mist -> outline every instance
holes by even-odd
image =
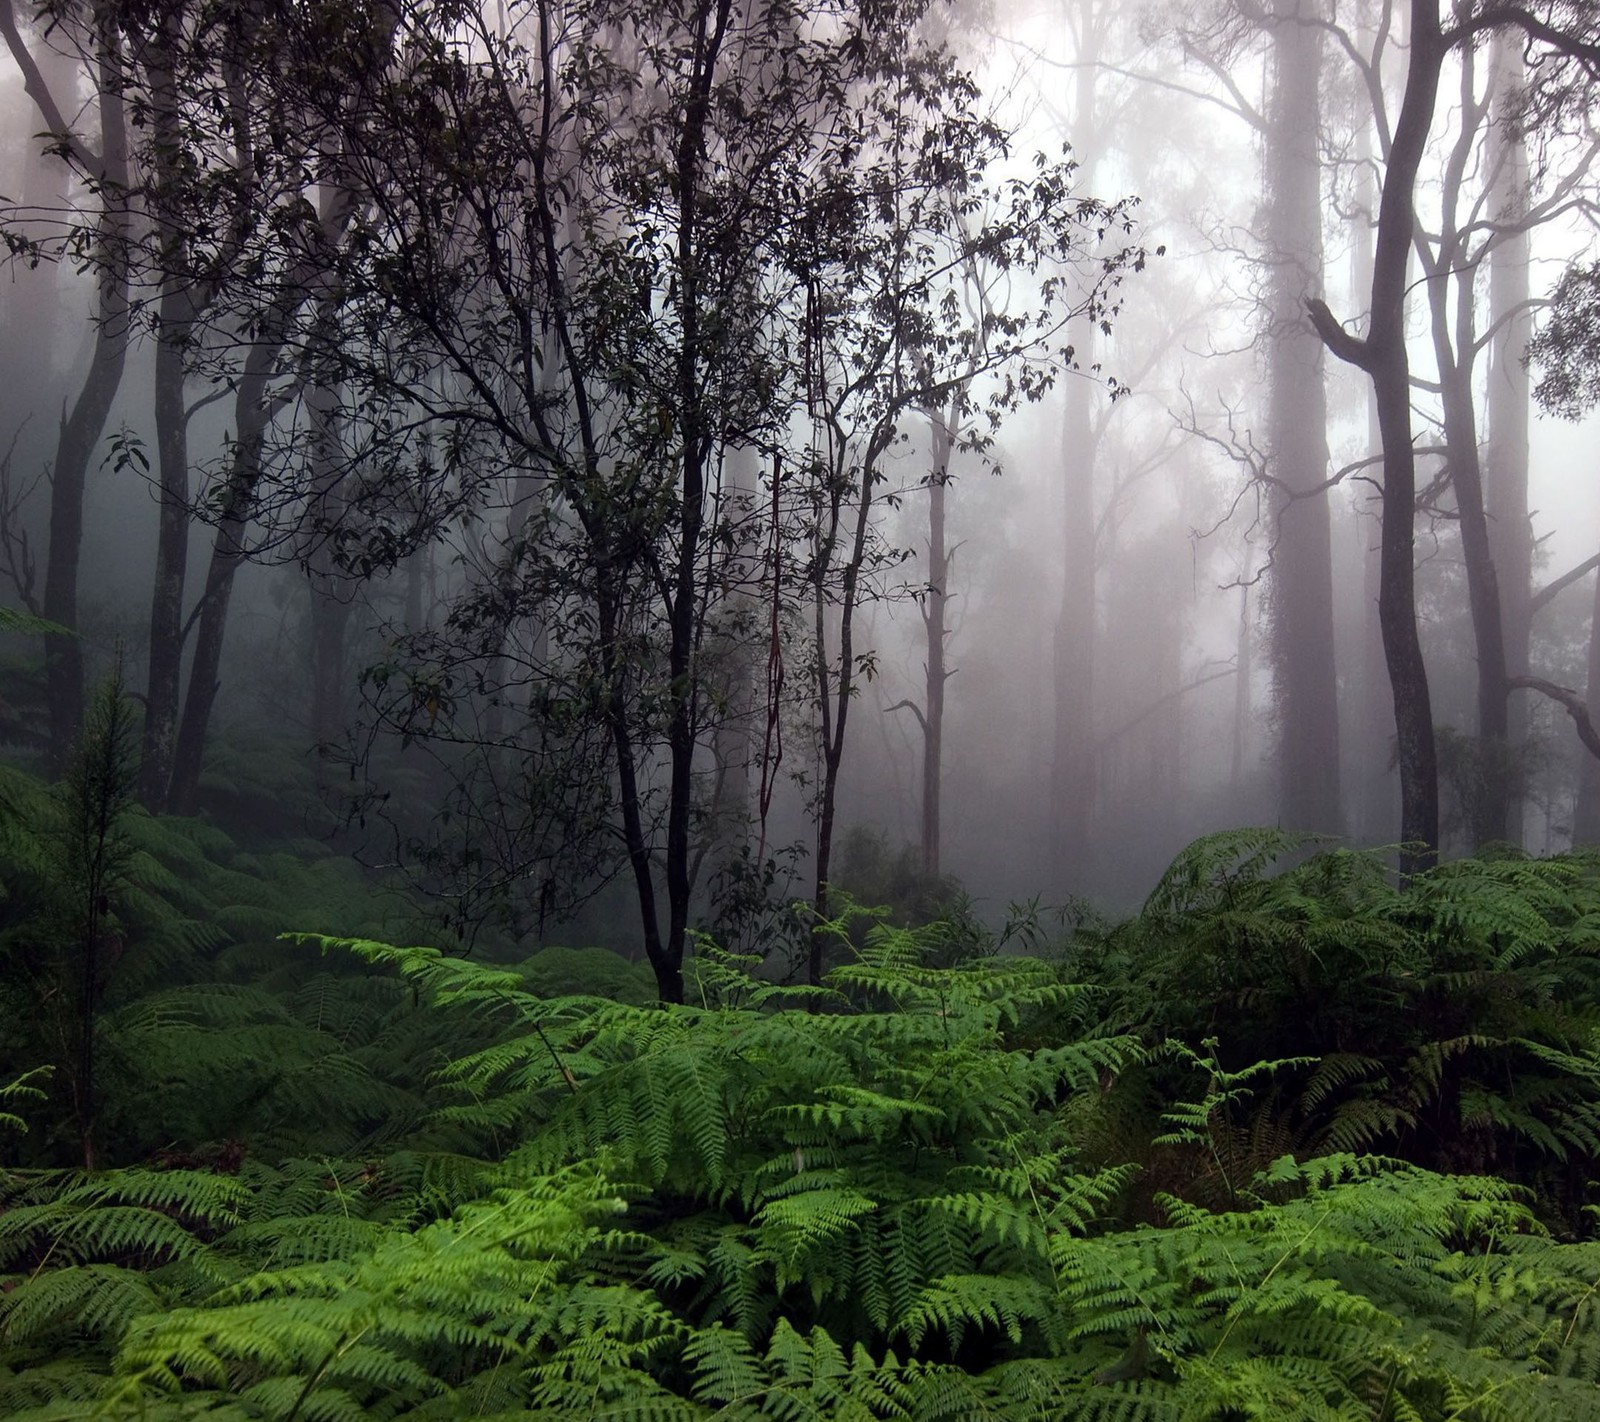
[[[0,1418],[729,1422],[1341,1419],[1345,1422],[1594,1422],[1600,1374],[1600,384],[1600,0],[155,0],[0,0]]]
[[[422,892],[452,933],[609,944],[652,961],[669,991],[693,925],[737,936],[783,905],[889,893],[968,909],[996,927],[1015,903],[1133,908],[1187,842],[1238,825],[1272,825],[1334,844],[1389,847],[1402,872],[1497,842],[1548,855],[1600,834],[1600,778],[1576,728],[1598,698],[1593,620],[1597,509],[1588,398],[1546,394],[1552,369],[1591,379],[1593,331],[1573,301],[1593,255],[1587,40],[1440,30],[1426,114],[1404,4],[933,6],[880,43],[844,4],[749,21],[739,6],[674,49],[638,18],[375,9],[323,53],[285,17],[242,30],[10,18],[0,93],[0,220],[11,250],[0,295],[0,599],[8,609],[0,732],[18,764],[56,774],[69,763],[93,689],[114,671],[140,711],[138,795],[150,809],[329,843]],[[1418,134],[1411,176],[1395,164],[1403,122]]]

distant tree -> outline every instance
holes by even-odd
[[[1211,74],[1213,85],[1204,95],[1249,128],[1259,149],[1260,203],[1251,228],[1260,235],[1246,256],[1257,271],[1254,357],[1265,394],[1264,407],[1249,412],[1252,429],[1232,421],[1226,438],[1213,438],[1256,485],[1269,553],[1255,577],[1260,586],[1274,713],[1279,824],[1308,831],[1339,832],[1344,821],[1340,782],[1340,702],[1335,641],[1330,490],[1335,486],[1329,458],[1323,345],[1303,321],[1304,299],[1323,286],[1324,134],[1322,95],[1330,14],[1322,0],[1211,0],[1175,9],[1170,29],[1188,61]],[[1263,62],[1266,94],[1258,101],[1248,77]],[[1240,679],[1239,696],[1248,696],[1247,681]]]
[[[877,576],[898,557],[878,543],[874,523],[879,506],[900,497],[891,484],[892,452],[909,437],[903,425],[915,413],[937,412],[953,447],[983,452],[1005,416],[1022,401],[1038,399],[1075,360],[1066,335],[1074,319],[1110,324],[1122,275],[1143,265],[1143,252],[1132,239],[1131,208],[1077,194],[1072,162],[1036,159],[1031,177],[982,182],[999,136],[989,123],[967,116],[953,124],[950,111],[886,87],[876,119],[880,133],[864,186],[880,216],[851,249],[819,253],[813,272],[817,343],[806,371],[809,411],[819,434],[812,455],[821,477],[814,499],[806,577],[812,605],[814,714],[821,766],[817,789],[814,911],[826,920],[838,790],[850,710],[860,683],[875,674],[875,652],[857,650],[857,615],[877,591]],[[999,306],[994,289],[1027,280],[1038,287],[1024,310]],[[809,978],[821,982],[825,936],[820,930],[811,941]]]
[[[1529,438],[1531,391],[1525,352],[1532,334],[1530,206],[1532,199],[1527,116],[1520,111],[1527,78],[1521,38],[1504,30],[1493,37],[1490,60],[1491,103],[1485,156],[1490,194],[1488,217],[1504,234],[1488,251],[1488,306],[1484,330],[1489,356],[1486,399],[1486,509],[1491,557],[1499,573],[1507,674],[1512,678],[1529,674],[1533,616],[1532,606],[1534,545],[1529,506]],[[1523,699],[1512,696],[1507,729],[1509,745],[1517,756],[1528,738],[1528,718]],[[1522,836],[1522,774],[1516,774],[1509,789],[1507,833],[1518,841]]]
[[[1092,852],[1096,782],[1095,719],[1097,616],[1097,528],[1096,485],[1101,463],[1104,420],[1095,418],[1096,382],[1080,377],[1064,381],[1060,446],[1062,509],[1059,544],[1062,585],[1053,638],[1054,723],[1052,744],[1051,817],[1058,886],[1082,892]],[[1094,183],[1107,155],[1109,108],[1100,70],[1118,7],[1100,0],[1078,0],[1069,8],[1068,27],[1073,36],[1076,66],[1071,77],[1072,106],[1069,133],[1087,182]],[[1073,332],[1075,361],[1086,371],[1094,367],[1100,342],[1094,322],[1080,322]]]
[[[88,189],[91,214],[85,226],[38,237],[24,230],[12,234],[30,256],[75,257],[93,272],[96,285],[91,359],[77,394],[61,417],[50,475],[49,531],[42,599],[35,612],[75,634],[78,627],[78,588],[87,475],[123,377],[130,335],[129,254],[135,216],[131,199],[128,123],[122,85],[124,46],[116,4],[102,0],[87,12],[53,17],[37,44],[60,44],[83,58],[93,92],[97,142],[87,141],[75,127],[76,96],[54,91],[19,25],[17,0],[8,0],[0,9],[0,30],[45,129],[49,148]],[[58,772],[67,769],[83,723],[85,690],[82,638],[51,632],[44,637],[51,758]]]
[[[1340,791],[1339,701],[1334,636],[1327,421],[1322,345],[1301,318],[1305,298],[1323,285],[1321,121],[1324,15],[1320,0],[1275,0],[1270,13],[1271,81],[1262,130],[1266,216],[1268,422],[1267,434],[1273,520],[1270,616],[1273,677],[1281,720],[1279,823],[1289,829],[1338,833],[1344,825]]]

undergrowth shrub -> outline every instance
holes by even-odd
[[[0,1086],[0,1416],[23,1418],[984,1419],[1336,1419],[1427,1422],[1593,1418],[1600,1393],[1600,1246],[1588,1240],[1594,1158],[1593,865],[1504,859],[1445,867],[1398,893],[1375,860],[1337,850],[1272,866],[1297,846],[1272,832],[1245,832],[1192,847],[1132,922],[1082,931],[1064,958],[952,953],[948,927],[910,927],[854,912],[830,925],[840,960],[821,993],[764,980],[759,957],[698,943],[682,1008],[641,1001],[621,960],[552,953],[503,967],[381,941],[352,900],[343,935],[282,937],[286,900],[261,886],[338,872],[239,852],[204,826],[128,818],[135,854],[118,914],[189,921],[156,964],[135,931],[103,1024],[128,1074],[114,1138],[139,1145],[121,1169],[45,1169],[30,1148],[58,1083],[7,1061]],[[1493,1172],[1450,1175],[1434,1167],[1482,1160]]]
[[[97,701],[79,769],[58,788],[0,765],[0,1081],[47,1063],[56,1069],[50,1103],[26,1138],[0,1138],[0,1161],[54,1166],[84,1159],[90,1138],[98,1164],[126,1165],[181,1143],[185,1148],[235,1137],[272,1154],[309,1146],[342,1151],[402,1114],[393,1064],[404,1059],[386,1035],[400,1030],[403,1006],[393,986],[352,965],[280,940],[282,931],[314,922],[343,932],[383,934],[415,916],[324,846],[303,844],[260,854],[245,853],[223,832],[201,821],[151,816],[132,803],[115,688]],[[403,1080],[415,1093],[433,1062],[423,1053]],[[388,1052],[390,1064],[374,1076],[372,1060]]]
[[[1438,1171],[1500,1175],[1535,1189],[1541,1214],[1564,1232],[1580,1232],[1600,1145],[1600,861],[1583,854],[1537,860],[1511,855],[1444,863],[1399,890],[1377,854],[1337,849],[1303,857],[1304,840],[1277,831],[1252,829],[1201,839],[1180,856],[1134,919],[1078,938],[1067,971],[1105,989],[1104,1029],[1201,1048],[1208,1039],[1222,1069],[1238,1070],[1262,1059],[1306,1058],[1227,1122],[1236,1148],[1260,1168],[1280,1153],[1381,1150]],[[1173,1084],[1158,1072],[1147,1101],[1169,1098]],[[1139,1138],[1140,1124],[1130,1119],[1111,1149]],[[1142,1118],[1146,1138],[1158,1111],[1147,1107]],[[1303,856],[1279,873],[1272,866],[1299,851]]]

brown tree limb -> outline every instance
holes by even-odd
[[[1097,739],[1094,746],[1096,753],[1100,753],[1145,722],[1165,707],[1209,683],[1238,673],[1236,666],[1229,666],[1199,677],[1156,699],[1131,718]]]
[[[1600,44],[1581,38],[1576,34],[1549,23],[1525,6],[1512,4],[1495,4],[1484,8],[1441,34],[1445,47],[1454,47],[1468,42],[1476,35],[1499,29],[1519,29],[1528,39],[1542,43],[1560,55],[1581,64],[1592,74],[1600,73]]]
[[[1319,336],[1332,354],[1341,360],[1365,371],[1371,371],[1373,357],[1369,342],[1353,335],[1340,324],[1324,301],[1319,298],[1307,298],[1306,305],[1308,315]]]
[[[58,152],[89,176],[103,178],[101,159],[68,124],[17,24],[14,0],[5,0],[0,5],[0,29],[13,60],[22,74],[24,89],[46,124],[46,130]]]
[[[1600,566],[1600,552],[1563,574],[1532,594],[1529,600],[1528,608],[1530,615],[1537,612],[1568,586]]]
[[[919,723],[925,735],[928,731],[928,723],[921,707],[911,700],[906,699],[884,708],[884,715],[903,709],[908,709],[912,711]]]
[[[1576,692],[1540,678],[1528,676],[1508,678],[1508,690],[1525,689],[1536,691],[1561,705],[1572,719],[1580,739],[1591,755],[1600,760],[1600,734],[1593,725],[1585,699]]]

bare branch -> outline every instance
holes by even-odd
[[[1529,611],[1530,615],[1539,611],[1567,587],[1600,566],[1600,554],[1596,554],[1533,593],[1529,600]]]
[[[886,715],[898,710],[909,709],[915,716],[925,736],[928,732],[928,724],[923,710],[913,701],[906,699],[884,708],[884,714]]]
[[[1370,373],[1372,364],[1372,355],[1369,342],[1351,334],[1337,321],[1324,301],[1319,298],[1307,298],[1306,305],[1308,316],[1325,346],[1338,359]]]
[[[1200,677],[1155,700],[1132,718],[1096,740],[1095,748],[1097,753],[1103,751],[1136,728],[1166,706],[1188,694],[1210,683],[1237,673],[1237,667],[1231,665]]]
[[[32,100],[58,150],[86,173],[101,177],[101,160],[69,126],[17,24],[15,0],[6,0],[0,7],[0,33],[4,34],[7,47],[22,74],[25,91]]]
[[[1576,692],[1543,679],[1529,676],[1509,678],[1507,684],[1509,690],[1526,689],[1536,691],[1561,705],[1574,722],[1578,736],[1591,755],[1600,760],[1600,735],[1593,726],[1585,699]]]

